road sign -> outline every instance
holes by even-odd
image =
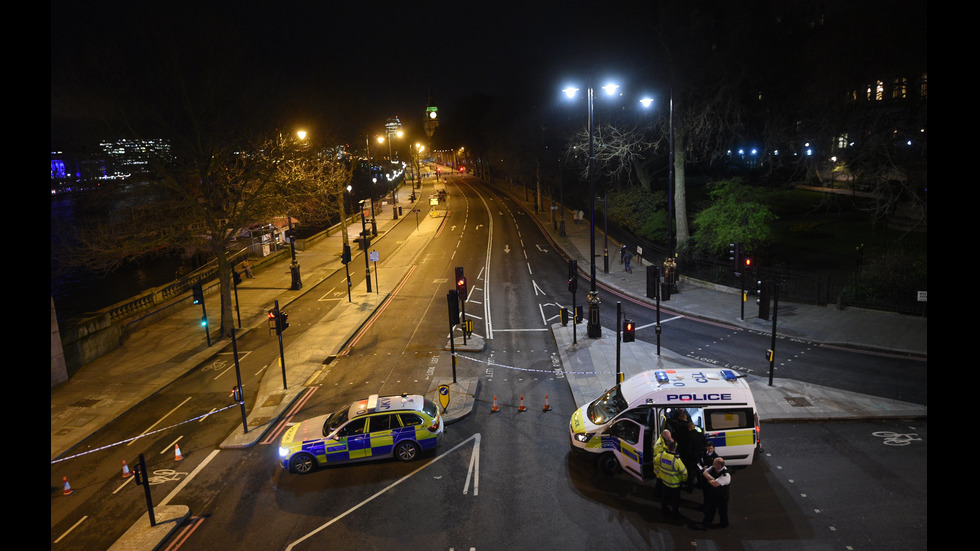
[[[378,251],[374,250],[371,250],[369,254],[369,260],[373,262],[378,262],[379,260],[379,255]]]
[[[445,412],[448,406],[450,399],[449,385],[442,384],[438,387],[438,391],[440,403],[443,408],[443,412]]]

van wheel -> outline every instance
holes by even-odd
[[[608,475],[616,474],[622,470],[617,459],[614,454],[610,452],[606,452],[599,456],[597,460],[597,465],[602,472]]]

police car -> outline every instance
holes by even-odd
[[[393,457],[402,461],[413,461],[422,451],[434,449],[440,444],[444,429],[443,419],[436,404],[420,395],[380,396],[375,394],[345,406],[332,413],[315,417],[292,426],[283,435],[279,449],[280,465],[291,472],[305,474],[320,466]]]

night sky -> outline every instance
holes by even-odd
[[[233,84],[228,89],[248,92],[248,99],[236,109],[264,113],[282,128],[329,126],[348,140],[371,125],[381,128],[388,117],[398,115],[406,125],[420,122],[431,89],[443,122],[451,120],[456,103],[476,92],[536,106],[558,101],[565,82],[575,76],[583,83],[591,68],[638,80],[656,80],[655,56],[643,28],[650,2],[603,3],[570,1],[488,2],[183,2],[129,2],[101,0],[90,2],[55,2],[51,8],[52,72],[52,146],[75,135],[101,132],[106,111],[119,95],[141,98],[160,94],[162,73],[155,65],[159,53],[177,46],[186,58],[220,58]]]

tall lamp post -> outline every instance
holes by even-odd
[[[588,176],[590,206],[590,290],[587,296],[589,307],[589,318],[587,324],[587,336],[591,338],[601,338],[600,314],[599,309],[600,302],[596,288],[595,215],[594,168],[595,163],[594,144],[594,108],[593,104],[594,94],[591,76],[588,81],[587,96],[587,124],[589,137]],[[608,84],[602,87],[609,95],[614,95],[619,87],[615,84]],[[568,98],[573,98],[579,89],[570,86],[562,90]],[[650,105],[648,101],[645,97],[641,102],[646,107]]]
[[[366,143],[368,167],[369,191],[371,202],[371,211],[372,217],[371,221],[372,227],[372,236],[377,236],[377,230],[374,209],[374,185],[375,181],[373,173],[373,168],[371,160],[370,145],[370,136],[366,136]],[[363,218],[363,200],[361,203],[362,215]]]

